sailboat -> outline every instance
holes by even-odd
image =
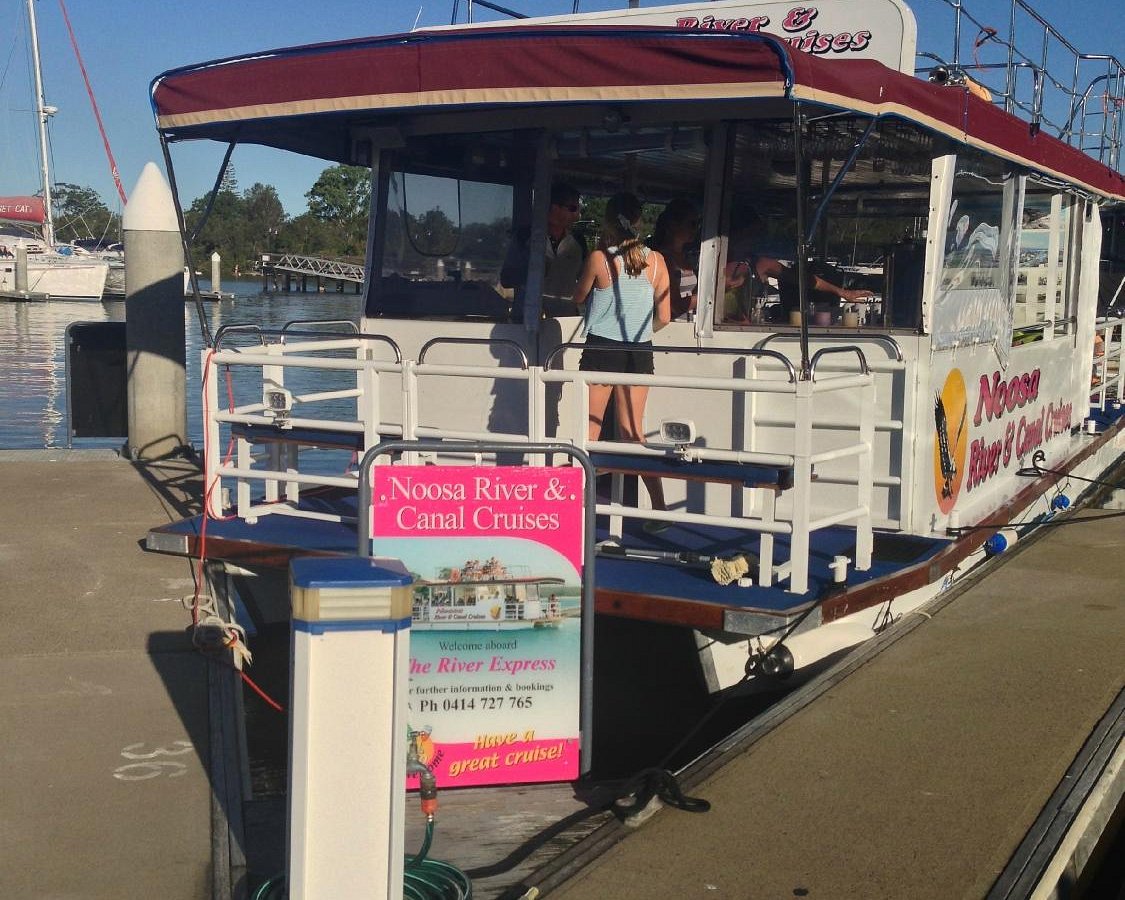
[[[41,195],[0,198],[0,295],[20,299],[101,300],[109,268],[107,261],[70,246],[56,247],[52,209],[47,134],[47,121],[56,110],[45,103],[36,23],[33,0],[27,0],[33,62],[40,157]]]

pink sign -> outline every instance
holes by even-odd
[[[410,644],[409,728],[418,759],[434,772],[441,787],[572,780],[579,775],[580,738],[581,576],[583,557],[583,470],[579,468],[432,466],[381,466],[372,470],[372,553],[401,559],[415,577]]]

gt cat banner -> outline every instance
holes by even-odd
[[[581,580],[583,545],[583,471],[579,468],[439,466],[382,466],[372,469],[372,554],[400,558],[414,577],[410,655],[409,730],[419,761],[433,772],[440,787],[561,781],[578,778],[580,738]]]

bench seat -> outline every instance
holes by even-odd
[[[303,445],[327,449],[342,449],[362,453],[364,449],[364,437],[362,433],[321,428],[283,428],[277,425],[267,425],[240,423],[233,423],[231,427],[233,437],[243,439],[256,444],[274,444],[278,443]]]
[[[789,466],[772,466],[756,464],[726,463],[688,461],[672,456],[658,457],[599,452],[591,454],[591,463],[599,472],[713,482],[731,484],[751,488],[774,488],[778,490],[787,490],[793,487],[793,468]]]

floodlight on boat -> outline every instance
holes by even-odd
[[[669,419],[662,421],[660,428],[660,438],[662,443],[682,446],[693,444],[696,440],[697,434],[694,422],[690,420]]]
[[[288,418],[292,408],[292,393],[285,388],[273,387],[266,387],[263,393],[264,415],[278,420],[283,420]]]

